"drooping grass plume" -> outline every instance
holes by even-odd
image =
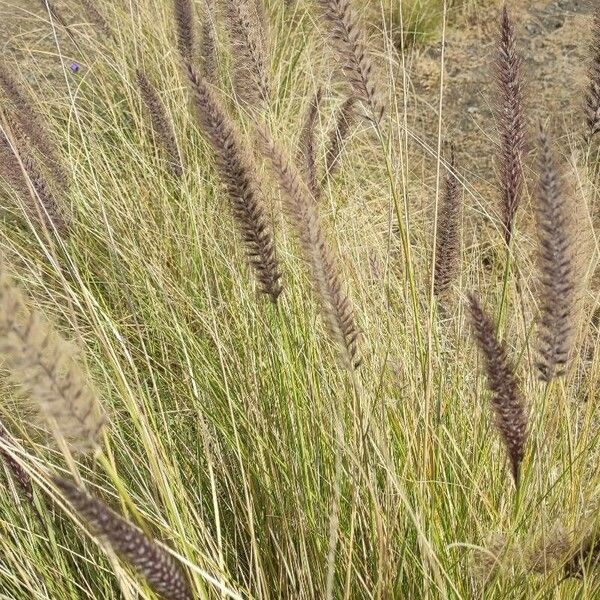
[[[167,156],[169,169],[173,175],[180,177],[183,173],[183,168],[177,145],[176,135],[173,126],[166,109],[157,91],[143,71],[138,69],[136,72],[136,78],[142,99],[145,106],[158,142]]]
[[[593,21],[592,41],[590,47],[591,59],[591,63],[589,68],[588,83],[585,100],[586,141],[589,142],[600,130],[600,7],[597,6],[594,14]]]
[[[86,12],[90,22],[96,29],[104,35],[109,38],[115,39],[114,31],[113,30],[106,19],[97,8],[98,3],[91,0],[79,0]]]
[[[241,0],[234,2],[227,0],[221,0],[222,11],[228,25],[228,34],[232,50],[232,57],[233,81],[237,98],[246,108],[260,112],[268,108],[271,94],[268,70],[268,60],[266,42],[253,0]]]
[[[50,231],[55,231],[62,239],[68,235],[69,223],[64,211],[60,209],[55,196],[35,158],[26,147],[17,148],[15,138],[9,139],[4,131],[0,131],[0,172],[7,182],[19,196],[30,219]],[[12,123],[14,130],[20,131],[16,124]]]
[[[15,460],[9,452],[4,449],[0,449],[0,456],[17,485],[25,497],[29,502],[33,503],[33,490],[31,480],[29,476],[19,463]],[[0,423],[0,440],[7,445],[12,445],[9,434],[3,425]]]
[[[576,281],[577,277],[576,252],[576,240],[573,219],[573,200],[566,187],[562,170],[557,163],[548,135],[542,127],[540,132],[539,147],[539,164],[540,174],[537,198],[537,228],[538,234],[540,314],[538,337],[539,357],[537,364],[542,380],[547,381],[564,374],[564,369],[570,354],[574,335],[577,297]]]
[[[357,368],[360,363],[357,353],[357,339],[359,334],[351,304],[345,290],[331,250],[322,230],[314,199],[299,171],[294,167],[284,150],[279,147],[267,130],[259,126],[258,131],[262,151],[269,160],[285,199],[286,211],[298,237],[305,262],[309,267],[312,284],[321,307],[324,320],[330,336],[339,347],[343,365],[349,369]]]
[[[340,164],[340,161],[344,146],[350,132],[356,115],[355,106],[357,100],[355,96],[350,96],[344,102],[340,108],[336,117],[335,124],[328,136],[329,140],[326,152],[324,181],[332,178]]]
[[[503,228],[505,243],[509,246],[513,233],[515,216],[519,204],[523,182],[522,165],[521,161],[525,145],[525,129],[526,125],[524,109],[522,68],[522,59],[518,51],[515,29],[505,4],[502,10],[496,64],[496,78],[499,97],[498,114],[498,123],[500,138],[500,153],[499,157]]]
[[[346,76],[356,96],[368,107],[371,119],[376,123],[380,122],[385,111],[371,59],[367,53],[364,41],[365,35],[359,26],[352,9],[350,0],[317,0],[323,11],[324,16],[329,26],[328,34],[331,46],[337,55]]]
[[[114,552],[135,569],[138,574],[145,579],[152,590],[163,600],[193,600],[189,582],[181,567],[170,554],[149,538],[137,527],[108,507],[102,502],[71,482],[54,476],[53,483],[70,503],[79,517],[88,525],[92,534],[107,541]]]
[[[0,264],[0,356],[10,377],[19,387],[20,392],[26,400],[48,423],[52,429],[66,439],[74,449],[83,451],[95,448],[105,420],[97,395],[89,382],[89,378],[75,359],[75,349],[57,333],[38,311],[29,308],[20,290],[13,282],[4,265]]]
[[[489,391],[492,393],[491,403],[495,416],[495,424],[506,447],[515,484],[519,482],[520,466],[524,455],[527,438],[527,414],[525,404],[520,392],[513,368],[509,361],[506,346],[496,338],[493,319],[483,309],[478,299],[474,294],[469,294],[469,307],[473,329],[478,346],[483,356]]]
[[[322,88],[319,88],[312,98],[305,116],[304,122],[300,138],[299,159],[299,163],[305,175],[305,179],[309,189],[315,199],[319,197],[320,191],[317,172],[316,147],[315,133],[319,115],[319,110],[322,98]]]
[[[0,61],[0,87],[14,109],[17,123],[32,145],[43,159],[53,179],[63,188],[67,186],[68,179],[63,161],[57,147],[46,128],[42,117],[34,107],[33,103],[21,85],[11,73],[7,64]]]
[[[174,17],[176,28],[178,50],[185,63],[191,63],[195,55],[195,25],[194,12],[192,0],[173,0]]]
[[[454,150],[452,147],[449,164],[446,172],[439,216],[437,224],[436,243],[434,262],[435,266],[434,275],[434,294],[441,299],[448,291],[452,284],[457,278],[460,259],[460,198],[461,192],[459,182],[456,176]]]
[[[251,152],[245,146],[239,133],[210,86],[188,64],[188,74],[196,109],[196,115],[201,128],[215,153],[218,173],[230,197],[232,210],[238,229],[247,249],[248,260],[255,273],[261,288],[275,303],[281,291],[279,266],[275,253],[275,244],[259,184],[256,178],[256,167],[253,163]]]

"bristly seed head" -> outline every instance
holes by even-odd
[[[527,412],[512,366],[509,361],[506,346],[496,338],[494,323],[488,314],[483,310],[478,299],[474,294],[469,294],[469,307],[472,325],[479,349],[483,355],[488,387],[492,394],[491,402],[495,418],[495,424],[504,442],[511,465],[514,482],[518,485],[521,463],[524,456],[527,437]]]
[[[154,592],[164,600],[193,600],[189,582],[181,567],[170,554],[144,535],[142,531],[109,508],[103,503],[69,481],[56,477],[52,481],[73,507],[81,519],[85,521],[94,535],[106,540],[117,555],[132,566],[148,583]]]
[[[216,156],[218,173],[227,190],[231,203],[232,212],[246,247],[249,263],[253,268],[262,290],[275,302],[281,292],[279,265],[276,257],[274,240],[256,175],[256,170],[250,151],[244,147],[242,138],[211,88],[195,71],[192,66],[188,66],[188,76],[197,109],[196,113],[197,119]]]
[[[498,118],[501,147],[499,160],[500,164],[500,182],[502,194],[503,226],[505,243],[509,246],[513,233],[515,217],[520,200],[523,178],[521,161],[525,145],[525,120],[523,95],[522,60],[518,50],[515,29],[505,4],[502,10],[496,67],[496,74],[499,96]]]
[[[540,172],[537,199],[537,216],[540,307],[540,319],[538,331],[538,343],[539,359],[537,364],[542,380],[547,381],[564,374],[565,366],[570,354],[575,331],[575,324],[577,297],[576,241],[573,228],[573,201],[567,190],[562,170],[558,165],[547,133],[541,127],[540,138],[539,168]]]
[[[450,155],[450,160],[446,173],[437,228],[435,254],[434,287],[434,293],[439,299],[444,296],[457,276],[458,267],[460,260],[460,233],[459,229],[460,217],[460,186],[455,171],[455,163],[454,148],[452,145]]]

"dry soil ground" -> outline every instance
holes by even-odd
[[[512,6],[519,33],[519,40],[525,61],[527,107],[531,123],[549,120],[556,135],[573,135],[581,128],[582,97],[589,60],[589,43],[593,3],[587,0],[537,0],[530,2],[525,0]],[[467,21],[460,21],[448,29],[445,50],[445,73],[444,112],[445,136],[455,142],[463,168],[469,170],[472,183],[479,178],[488,180],[493,163],[494,135],[493,102],[495,91],[493,81],[493,66],[498,8],[480,9]],[[415,112],[415,128],[421,131],[426,142],[434,145],[436,137],[437,107],[439,90],[441,42],[421,51],[411,68],[413,86],[420,101],[419,107]]]

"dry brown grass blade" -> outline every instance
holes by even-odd
[[[71,482],[54,476],[53,483],[70,503],[79,517],[88,525],[92,534],[107,541],[114,552],[130,565],[146,580],[153,591],[163,600],[194,600],[188,579],[181,567],[170,554],[150,539],[137,527],[109,508],[102,502]]]
[[[474,294],[469,294],[469,307],[473,329],[478,346],[483,356],[488,385],[492,395],[491,401],[495,419],[495,424],[505,445],[510,462],[514,482],[518,485],[521,463],[523,459],[527,437],[527,429],[528,421],[526,408],[512,366],[509,361],[506,346],[497,339],[493,320],[483,309],[478,299]]]
[[[539,160],[540,176],[537,197],[537,224],[539,251],[539,287],[540,319],[538,333],[539,360],[537,364],[542,380],[547,381],[564,374],[564,370],[571,351],[576,327],[577,281],[577,254],[576,233],[574,229],[574,210],[573,199],[567,187],[562,170],[559,166],[551,146],[548,135],[542,127],[540,134],[540,153]]]
[[[136,78],[142,99],[147,111],[158,142],[167,156],[169,169],[175,176],[180,177],[183,173],[183,169],[177,145],[175,131],[168,115],[165,107],[156,90],[144,72],[138,69],[136,73]]]
[[[439,217],[437,224],[436,243],[434,262],[435,266],[434,275],[434,294],[441,299],[448,292],[452,284],[458,277],[458,272],[460,261],[460,213],[461,203],[460,198],[461,192],[460,187],[455,171],[455,160],[454,151],[452,147],[450,161],[446,173]]]
[[[315,202],[302,176],[295,168],[284,151],[278,145],[267,130],[259,125],[258,130],[262,151],[269,160],[285,199],[286,211],[298,237],[305,262],[309,266],[311,281],[320,304],[329,335],[339,347],[343,365],[351,371],[361,364],[357,354],[357,340],[359,334],[352,307],[343,285],[333,254],[322,230]]]
[[[499,96],[498,119],[501,147],[499,159],[500,165],[500,181],[502,197],[503,227],[505,241],[508,247],[512,238],[515,216],[518,208],[523,183],[522,160],[525,144],[525,121],[523,92],[522,59],[518,51],[515,29],[505,4],[501,14],[496,66],[496,77]]]
[[[242,238],[246,246],[248,258],[263,291],[275,302],[281,292],[279,265],[275,253],[275,246],[271,228],[256,175],[256,167],[253,163],[251,152],[245,148],[240,135],[210,86],[196,73],[192,67],[188,65],[188,75],[197,109],[196,114],[201,128],[211,145],[217,160],[217,169],[221,179],[227,189],[231,201],[232,211]]]
[[[367,53],[364,41],[365,35],[359,26],[352,9],[350,0],[318,0],[329,27],[328,32],[331,46],[336,53],[346,76],[355,94],[368,107],[371,119],[378,125],[381,121],[385,111],[379,86],[371,59]]]

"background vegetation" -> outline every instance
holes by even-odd
[[[442,39],[445,21],[465,18],[477,5],[403,2],[404,55],[394,32],[399,14],[386,1],[352,5],[352,30],[366,45],[362,58],[342,38],[326,1],[246,3],[254,29],[246,36],[225,3],[195,2],[190,18],[182,1],[125,1],[44,5],[36,22],[52,42],[51,58],[60,66],[49,72],[42,52],[25,73],[9,55],[1,66],[3,188],[0,349],[5,360],[0,409],[6,492],[0,499],[0,597],[20,599],[249,598],[595,598],[600,591],[595,571],[599,464],[596,268],[596,148],[598,73],[575,96],[588,92],[587,112],[577,103],[576,130],[563,131],[561,116],[543,115],[558,144],[542,136],[540,161],[536,125],[526,112],[529,100],[517,99],[524,123],[512,129],[502,120],[514,73],[523,79],[520,22],[489,58],[499,111],[483,132],[498,146],[497,171],[474,174],[450,159],[443,77],[434,102],[433,144],[416,135],[409,122],[416,100],[406,64],[424,41]],[[331,144],[343,127],[339,112],[349,97],[357,97],[337,165],[327,177]],[[540,351],[563,375],[539,381],[540,328],[562,331]],[[276,261],[283,292],[265,294],[265,253]],[[519,178],[517,212],[506,211],[507,177]],[[504,50],[508,80],[491,68]],[[562,245],[543,255],[544,241],[560,239]],[[528,437],[513,417],[522,408]],[[581,45],[593,41],[591,18]],[[469,336],[469,304],[477,335]],[[495,194],[477,180],[487,175]],[[514,413],[503,413],[507,393]]]

